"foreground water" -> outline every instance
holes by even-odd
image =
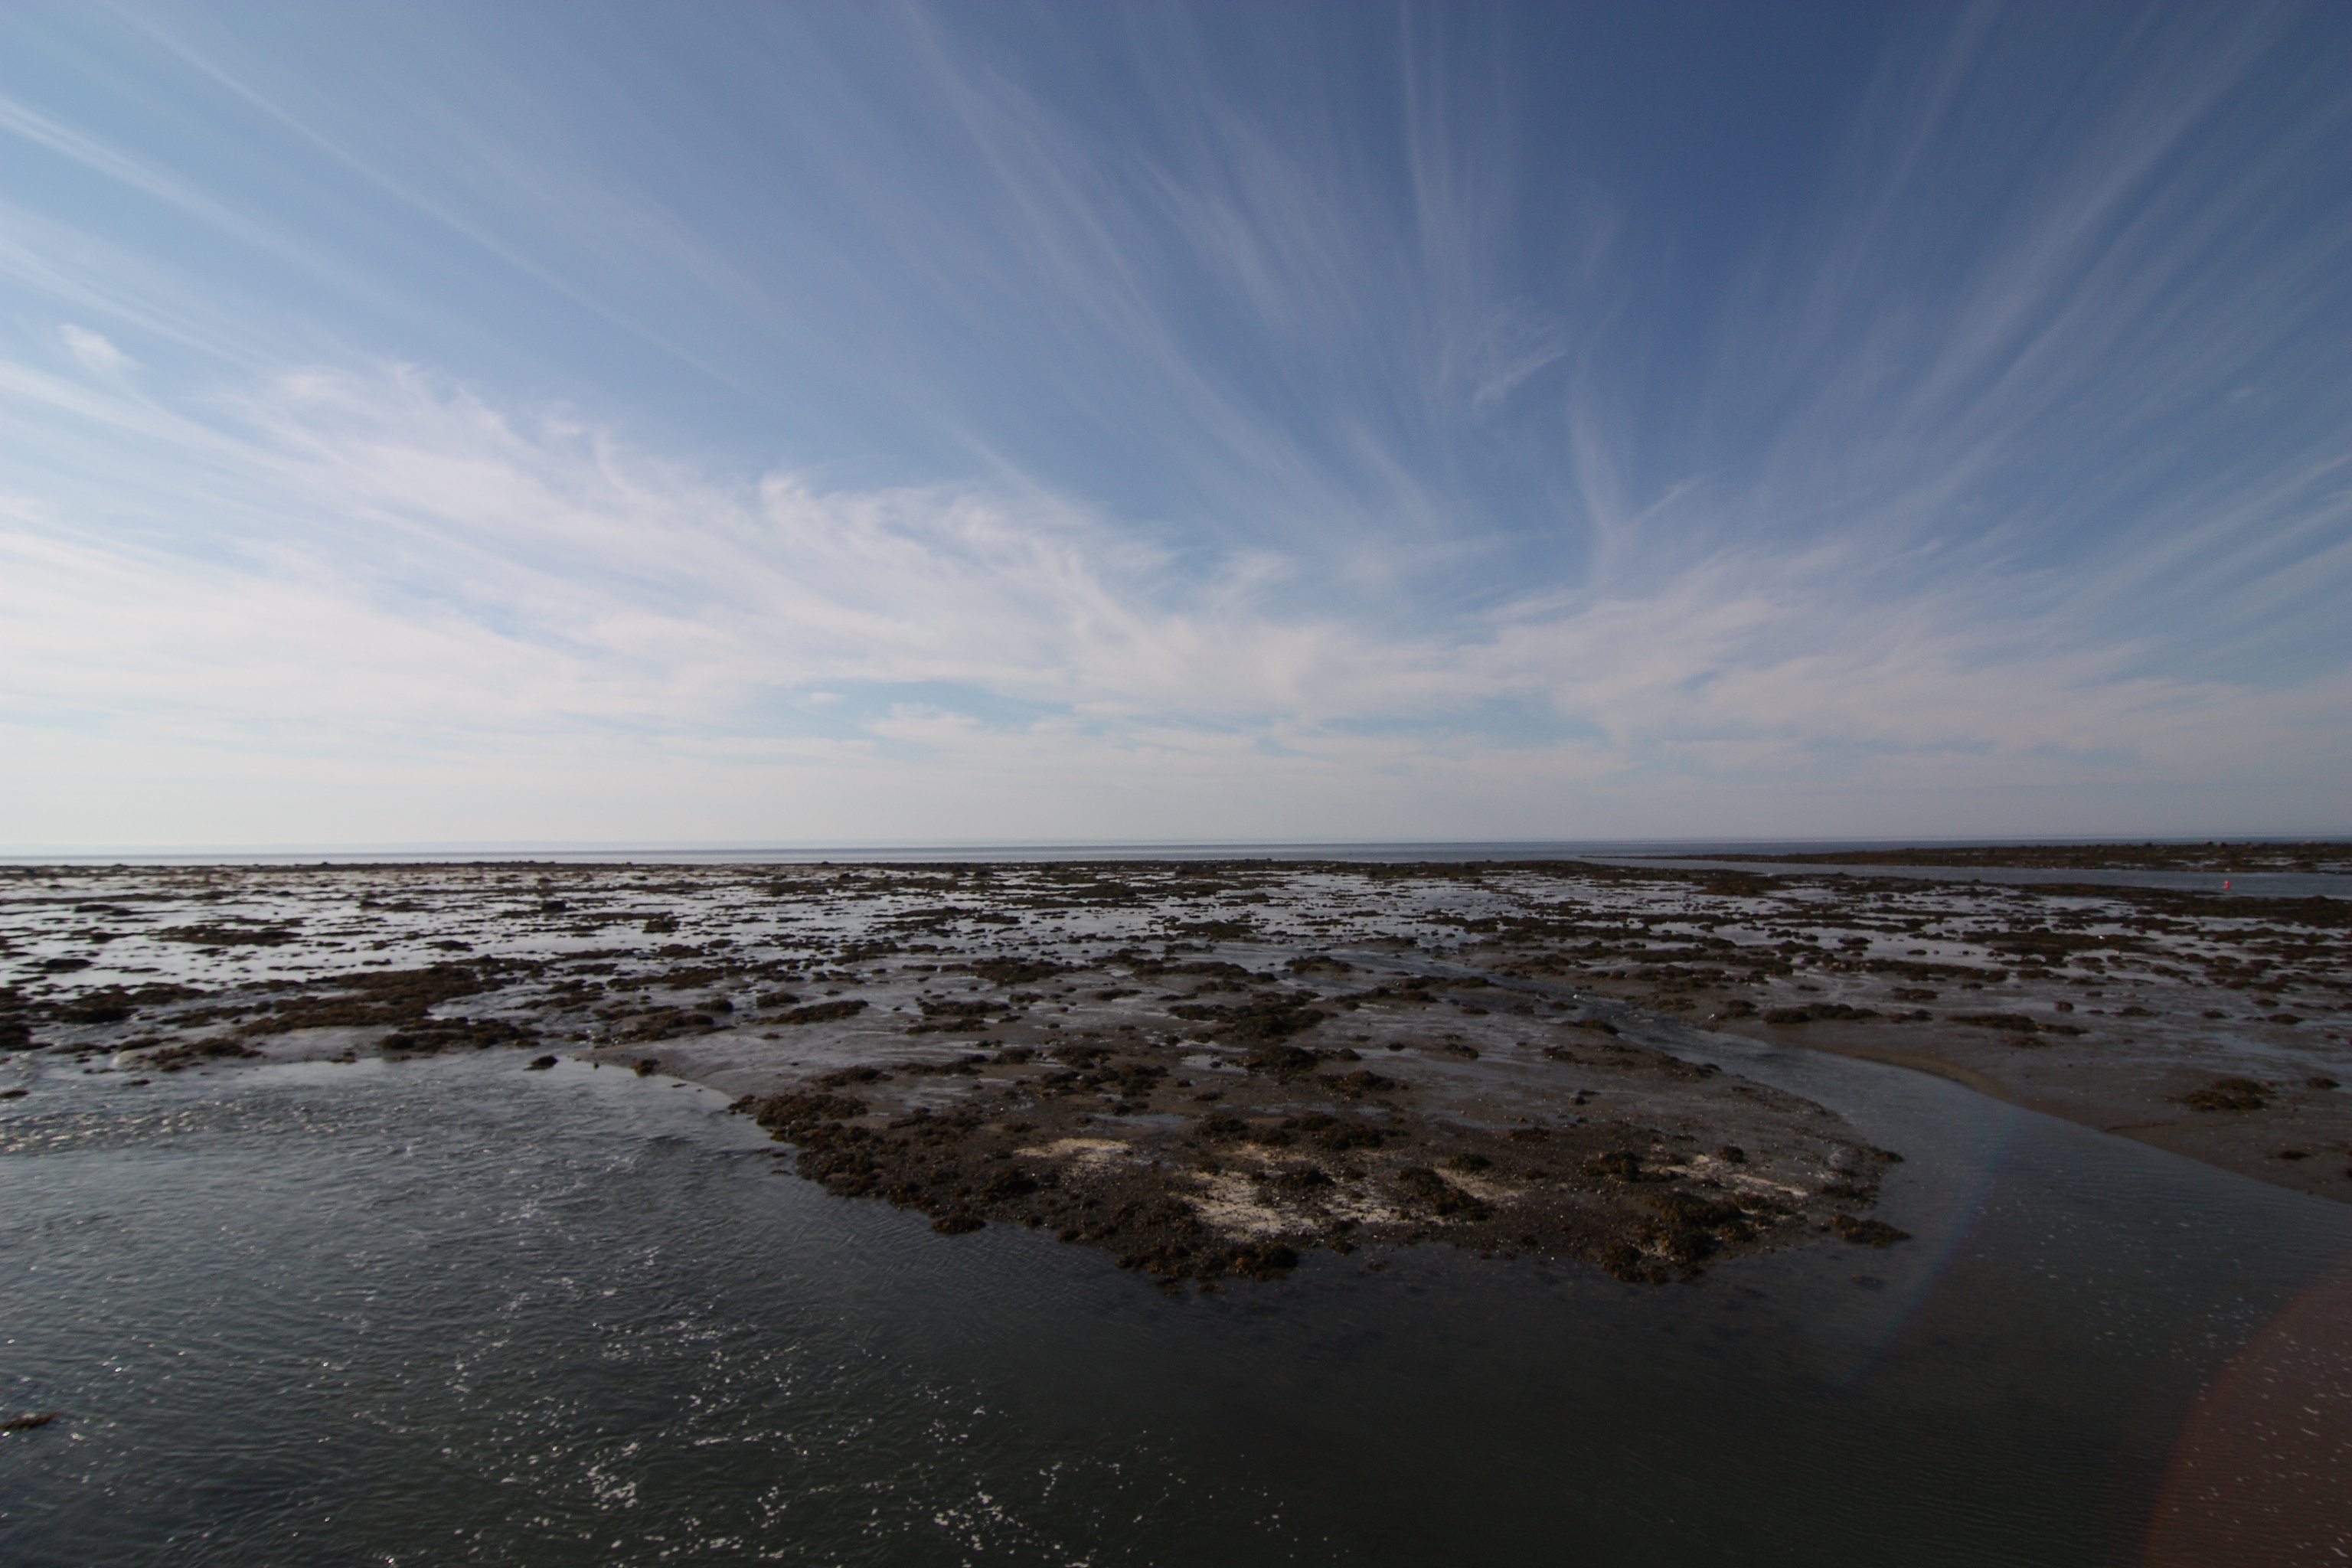
[[[2202,1497],[2196,1456],[2294,1476],[2330,1462],[2288,1423],[2216,1432],[2232,1415],[2202,1391],[2352,1259],[2352,1212],[1869,1064],[1759,1047],[1738,1068],[1834,1103],[1876,1140],[1906,1152],[1879,1211],[1916,1238],[1885,1253],[1830,1244],[1719,1267],[1696,1286],[1623,1287],[1597,1274],[1423,1249],[1385,1261],[1318,1256],[1291,1280],[1171,1296],[1084,1251],[1003,1227],[950,1239],[879,1204],[839,1201],[782,1173],[771,1146],[708,1091],[573,1064],[534,1075],[506,1052],[443,1062],[272,1067],[130,1085],[52,1068],[27,1099],[0,1105],[0,1404],[65,1414],[49,1426],[0,1436],[0,1560],[13,1564],[566,1563],[2121,1563],[2140,1561],[2162,1500]],[[2292,1504],[2231,1521],[2241,1561],[2294,1561],[2344,1547],[2336,1520]]]

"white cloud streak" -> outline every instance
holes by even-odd
[[[1939,757],[1938,788],[2035,782],[2093,791],[2117,774],[2210,784],[2231,776],[2250,745],[2352,732],[2340,681],[2267,691],[2124,674],[2130,650],[1970,634],[1967,596],[1874,604],[1847,594],[1838,554],[1715,556],[1640,597],[1529,596],[1444,637],[1289,613],[1279,593],[1200,591],[1160,556],[1072,507],[1040,512],[974,491],[821,492],[784,473],[727,482],[646,454],[569,416],[514,416],[409,370],[363,375],[314,370],[252,389],[210,423],[79,395],[61,409],[175,447],[183,460],[102,531],[19,495],[0,527],[0,644],[15,732],[70,731],[134,747],[161,770],[177,751],[530,767],[593,738],[623,765],[765,772],[789,800],[818,773],[893,768],[914,779],[1032,778],[1036,817],[1102,816],[1091,791],[1150,802],[1179,776],[1201,790],[1184,812],[1218,835],[1246,834],[1263,795],[1302,784],[1319,792],[1314,820],[1376,830],[1408,799],[1434,803],[1447,830],[1578,831],[1580,813],[1642,818],[1634,802],[1656,790],[1916,784],[1922,756]],[[59,413],[55,385],[19,374],[5,383],[14,414]],[[845,809],[824,837],[908,837]],[[770,822],[714,821],[703,836],[780,837]],[[2329,763],[2324,739],[2273,762],[2294,771]],[[866,692],[846,724],[816,694]],[[934,808],[914,837],[972,826]],[[1542,801],[1551,788],[1589,797],[1565,812]],[[1493,708],[1523,705],[1522,733]]]
[[[120,375],[131,363],[125,354],[103,335],[67,322],[58,328],[59,336],[69,353],[93,374],[109,377]]]

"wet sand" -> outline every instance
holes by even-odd
[[[917,1208],[950,1236],[995,1223],[1033,1226],[1172,1283],[1283,1272],[1312,1247],[1348,1252],[1438,1240],[1487,1254],[1578,1258],[1634,1280],[1687,1278],[1713,1258],[1803,1242],[1884,1247],[1902,1237],[1869,1214],[1892,1151],[1873,1150],[1831,1110],[1713,1066],[1706,1041],[1727,1034],[1892,1061],[2300,1190],[2352,1199],[2352,976],[2343,900],[2243,900],[2104,887],[2021,888],[1559,863],[1413,865],[1134,861],[1004,865],[12,868],[0,876],[0,1092],[37,1092],[47,1071],[111,1075],[130,1094],[161,1073],[225,1071],[252,1061],[512,1050],[519,1071],[559,1055],[720,1087],[781,1142],[794,1171],[836,1193]]]

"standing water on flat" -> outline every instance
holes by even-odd
[[[1717,1266],[1696,1285],[1624,1286],[1591,1270],[1424,1248],[1382,1258],[1316,1255],[1289,1280],[1181,1295],[1017,1229],[943,1238],[922,1218],[789,1178],[772,1146],[712,1092],[572,1063],[535,1074],[499,1053],[460,1060],[267,1067],[131,1084],[49,1067],[30,1097],[0,1105],[0,1404],[61,1415],[0,1437],[0,1560],[11,1564],[581,1563],[2134,1563],[2188,1540],[2215,1464],[2285,1479],[2287,1503],[2237,1497],[2246,1560],[2290,1561],[2342,1547],[2343,1517],[2297,1506],[2294,1485],[2324,1484],[2341,1410],[2266,1424],[2215,1394],[2327,1294],[2352,1249],[2352,1212],[1870,1064],[1781,1052],[1782,1064],[1875,1139],[1906,1152],[1878,1211],[1916,1238],[1885,1252],[1832,1242]]]

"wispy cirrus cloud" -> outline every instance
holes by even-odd
[[[1586,790],[1630,826],[1651,791],[1916,782],[1926,755],[1945,779],[2097,781],[2122,766],[2189,780],[2226,778],[2246,745],[2280,731],[2341,735],[2348,704],[2332,682],[2270,691],[2130,674],[2130,650],[1980,623],[1970,593],[1874,599],[1840,552],[1717,554],[1639,595],[1530,594],[1475,616],[1400,635],[1365,615],[1298,616],[1280,589],[1177,572],[1169,557],[1075,508],[953,489],[825,493],[786,473],[714,479],[561,414],[511,415],[413,372],[292,374],[190,418],[114,404],[118,425],[183,456],[153,494],[112,493],[114,531],[103,539],[21,501],[0,528],[0,612],[16,723],[255,755],[467,757],[568,748],[584,736],[635,765],[775,769],[782,788],[813,768],[898,769],[941,781],[1031,768],[1038,806],[1066,793],[1162,787],[1170,768],[1202,771],[1201,826],[1235,834],[1280,780],[1328,791],[1309,819],[1351,810],[1379,828],[1399,795],[1442,800],[1529,832],[1525,801],[1493,801],[1491,781]],[[1447,783],[1477,773],[1490,787],[1449,797]],[[174,523],[191,507],[208,521],[199,533]]]
[[[525,43],[463,13],[404,36],[356,11],[262,38],[215,17],[136,12],[106,38],[205,140],[196,158],[121,101],[1,99],[0,133],[116,193],[78,205],[34,178],[2,188],[0,414],[26,437],[0,457],[0,700],[29,838],[322,837],[1283,837],[2213,830],[2324,826],[2352,732],[2352,654],[2333,608],[2352,588],[2352,395],[2333,366],[2352,313],[2352,193],[2325,154],[2352,126],[2352,99],[2326,68],[2352,51],[2326,12],[2200,13],[2147,22],[1982,6],[1893,27],[1765,160],[1677,112],[1546,86],[1586,54],[1574,18],[1262,12],[1220,31],[1156,9],[1045,36],[962,11],[701,14],[604,90],[583,89],[643,26],[621,10]]]
[[[84,368],[96,374],[106,376],[119,375],[131,363],[129,358],[106,337],[70,323],[59,325],[58,334],[66,348]]]

